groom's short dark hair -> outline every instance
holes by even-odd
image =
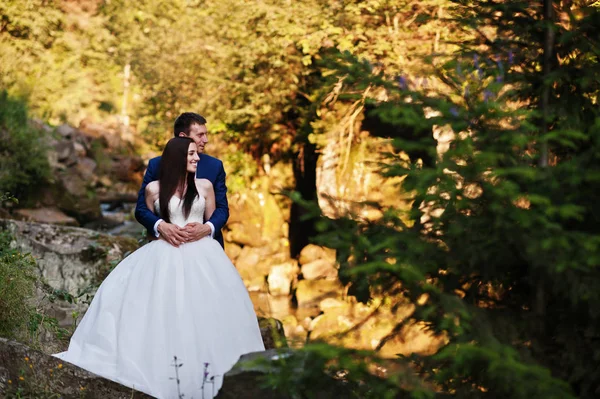
[[[174,126],[174,136],[178,137],[180,132],[184,132],[188,137],[190,133],[190,127],[194,124],[205,125],[207,121],[204,117],[196,113],[190,112],[186,112],[179,115],[175,121]]]

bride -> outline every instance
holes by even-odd
[[[187,398],[202,398],[215,396],[222,385],[224,375],[236,362],[242,354],[265,350],[250,298],[237,271],[217,241],[207,236],[200,240],[184,244],[177,248],[160,239],[147,244],[127,257],[112,271],[99,288],[90,306],[71,339],[68,350],[55,356],[101,376],[158,398],[179,398],[181,393]],[[168,142],[163,153],[160,179],[146,186],[146,203],[149,209],[155,209],[165,221],[181,226],[193,222],[208,220],[215,208],[215,196],[210,180],[195,179],[198,156],[195,143],[189,137],[175,137]]]

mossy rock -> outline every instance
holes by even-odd
[[[283,325],[279,320],[272,318],[267,318],[259,317],[258,320],[262,338],[264,343],[265,349],[272,349],[287,348],[288,346],[287,341],[284,330]]]

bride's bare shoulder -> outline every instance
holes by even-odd
[[[200,193],[205,193],[208,191],[213,189],[213,186],[209,179],[200,178],[195,180],[197,189]]]

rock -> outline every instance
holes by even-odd
[[[139,187],[142,183],[141,176],[145,168],[144,163],[140,157],[126,156],[120,156],[115,159],[112,168],[112,172],[111,176],[122,182],[129,182],[134,184]]]
[[[350,311],[351,305],[349,302],[342,300],[334,298],[326,298],[319,303],[319,308],[322,312],[327,313],[347,313]]]
[[[261,334],[265,348],[266,349],[283,348],[288,346],[287,343],[284,328],[282,322],[276,319],[272,318],[264,318],[260,317],[258,318]]]
[[[298,321],[295,316],[290,314],[291,315],[287,315],[280,321],[282,322],[286,338],[288,338],[295,334],[296,328],[299,326]]]
[[[76,169],[79,175],[85,180],[89,182],[97,179],[95,173],[97,166],[96,162],[90,158],[80,158],[77,162]]]
[[[400,335],[386,342],[379,352],[382,357],[396,358],[398,354],[409,356],[410,354],[417,353],[421,355],[431,355],[437,352],[439,348],[447,342],[447,338],[443,335],[436,336],[428,330],[423,323],[412,323],[405,326],[402,330]]]
[[[116,204],[120,204],[127,203],[132,204],[133,209],[135,209],[135,205],[137,201],[138,192],[134,191],[118,191],[120,188],[117,183],[112,190],[107,190],[102,188],[97,190],[97,195],[99,202],[104,203]]]
[[[78,226],[78,222],[75,218],[68,216],[56,208],[40,208],[36,209],[17,209],[14,213],[22,220],[40,223],[45,223],[70,226]]]
[[[73,143],[73,147],[75,152],[79,158],[82,158],[86,156],[87,152],[85,146],[81,143],[77,141],[74,141]]]
[[[30,348],[22,344],[2,338],[0,338],[0,397],[18,397],[14,396],[19,386],[22,390],[20,397],[30,397],[41,398],[58,397],[66,399],[86,398],[93,399],[110,399],[151,398],[151,397],[98,376],[56,358]]]
[[[257,271],[257,266],[261,258],[261,254],[259,250],[255,248],[248,247],[244,247],[237,258],[235,264],[237,270],[241,277],[244,281],[248,288],[248,282],[258,275]],[[264,279],[264,276],[260,276],[260,277]]]
[[[255,225],[245,222],[243,223],[239,222],[237,223],[229,223],[228,226],[229,231],[226,234],[226,241],[245,246],[254,247],[261,247],[265,242],[261,234],[260,225]]]
[[[322,338],[345,332],[352,328],[355,324],[349,316],[341,314],[326,313],[318,316],[314,319],[312,321],[309,327],[310,337],[312,339]]]
[[[277,242],[278,238],[282,236],[281,226],[285,224],[285,221],[281,210],[274,196],[267,192],[258,194],[263,195],[264,199],[262,202],[264,204],[262,212],[263,216],[262,231],[262,236],[270,242]]]
[[[264,399],[293,399],[288,395],[279,393],[269,388],[265,388],[258,382],[260,378],[266,375],[270,372],[269,368],[263,363],[284,356],[290,352],[272,349],[261,352],[255,352],[243,355],[232,369],[225,374],[222,388],[216,398],[219,399],[253,399],[257,398]]]
[[[260,202],[260,198],[250,190],[242,194],[235,194],[229,197],[230,217],[228,221],[229,224],[242,223],[250,224],[260,229],[263,220],[262,209]]]
[[[281,228],[285,223],[285,219],[282,211],[275,197],[266,189],[261,189],[260,186],[267,186],[268,181],[259,179],[255,184],[259,187],[255,190],[250,190],[243,194],[234,195],[229,198],[230,216],[228,223],[228,229],[230,230],[226,235],[227,241],[236,243],[241,245],[259,247],[267,245],[271,246],[275,252],[280,249],[281,243],[279,239],[283,237],[283,233]]]
[[[311,262],[302,265],[301,270],[304,279],[311,280],[320,279],[324,278],[333,280],[338,278],[338,271],[336,265],[328,259],[318,259]]]
[[[50,193],[46,194],[51,196],[57,207],[67,214],[76,218],[80,224],[84,224],[90,221],[100,219],[101,215],[99,199],[93,194],[93,190],[89,187],[90,182],[81,177],[76,170],[67,169],[56,174],[59,184],[54,186],[49,189]]]
[[[232,262],[235,262],[238,258],[242,251],[242,248],[238,245],[234,243],[228,243],[225,247],[225,251],[227,255]]]
[[[109,176],[103,175],[98,178],[98,183],[103,186],[108,188],[112,187],[113,183]]]
[[[62,124],[64,125],[61,125],[56,128],[56,132],[62,136],[63,138],[70,139],[74,137],[77,133],[77,130],[73,127],[67,124]]]
[[[304,265],[320,259],[325,260],[329,260],[335,263],[335,250],[328,248],[311,244],[309,244],[301,250],[299,261],[300,265]]]
[[[54,149],[56,153],[56,160],[61,163],[66,164],[64,165],[68,166],[74,165],[77,161],[77,155],[76,151],[72,142],[64,140],[55,144]]]
[[[291,290],[297,279],[298,267],[294,260],[285,263],[277,265],[271,267],[267,280],[269,293],[272,295],[284,295],[286,296],[290,294]]]
[[[303,393],[299,395],[295,394],[280,393],[259,383],[260,378],[278,371],[269,366],[271,362],[284,358],[291,358],[292,364],[298,365],[296,370],[291,372],[297,376],[303,372],[300,366],[306,363],[306,358],[292,358],[298,356],[307,356],[289,349],[283,350],[272,349],[261,352],[256,352],[243,355],[232,369],[225,374],[223,386],[216,398],[221,399],[290,399],[300,397],[309,397],[313,399],[348,398],[357,396],[350,387],[338,379],[331,378],[331,381],[324,384],[315,389],[305,386],[300,387]]]
[[[383,213],[381,210],[377,209],[363,209],[361,212],[361,216],[370,222],[374,222],[379,220],[383,217]]]
[[[244,246],[236,260],[235,265],[247,288],[251,291],[266,291],[267,288],[266,279],[270,271],[272,263],[276,262],[282,258],[272,254],[268,247],[258,248],[248,246]]]
[[[323,299],[340,297],[342,293],[343,288],[340,282],[336,280],[300,280],[296,290],[296,299],[299,307],[304,307],[317,306]]]
[[[101,281],[109,271],[111,261],[120,260],[126,252],[134,250],[139,246],[134,238],[112,236],[80,228],[0,219],[0,229],[5,229],[12,233],[16,240],[15,244],[21,251],[30,253],[35,257],[40,276],[44,278],[51,287],[58,289],[63,289],[73,294],[95,282]]]

